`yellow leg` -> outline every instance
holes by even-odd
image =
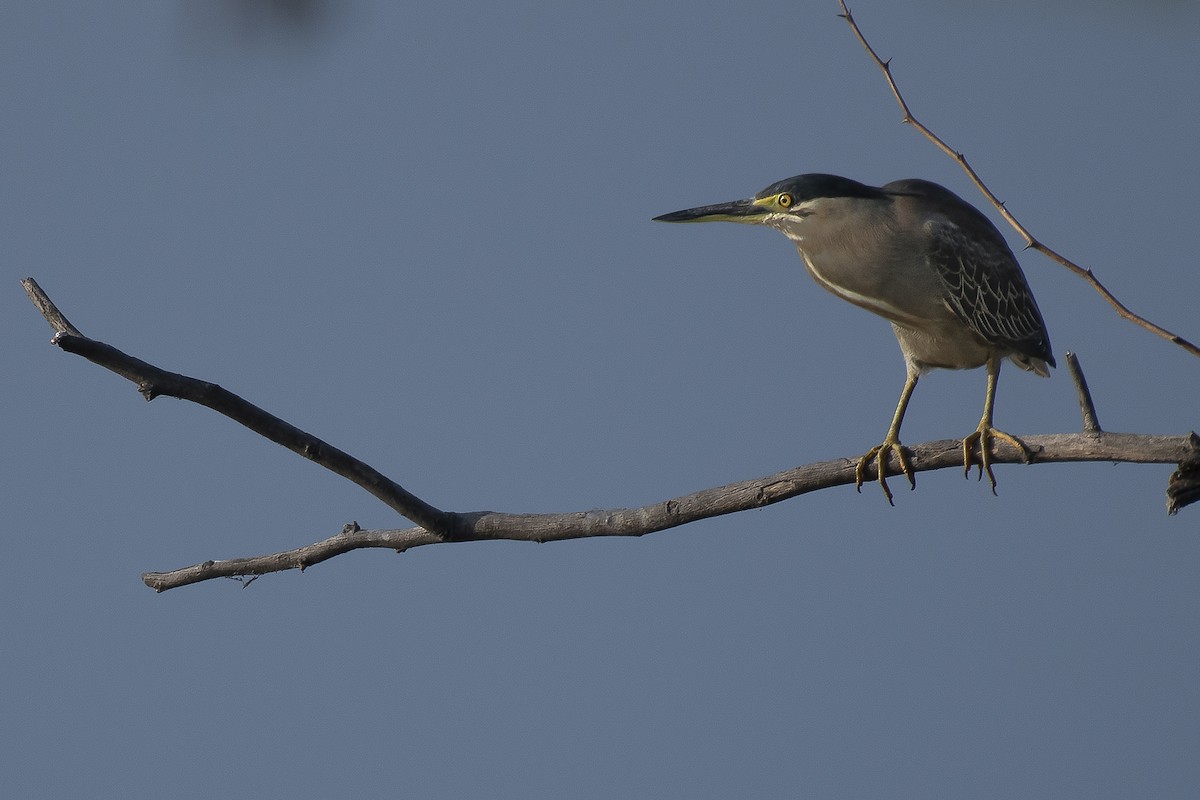
[[[886,471],[889,455],[895,453],[902,472],[909,480],[910,488],[915,489],[915,476],[909,459],[910,453],[900,442],[899,433],[908,404],[919,378],[918,372],[910,365],[904,386],[890,427],[884,441],[860,458],[855,471],[856,488],[859,492],[865,479],[866,468],[874,460],[878,481],[890,505],[894,505],[892,494],[886,483]]]
[[[995,394],[1001,360],[993,355],[987,363],[987,388],[985,398],[984,412],[977,430],[963,439],[964,475],[969,476],[970,466],[974,463],[973,448],[977,443],[979,447],[978,478],[981,480],[985,470],[988,476],[993,494],[996,494],[996,482],[991,465],[991,450],[995,439],[1001,439],[1020,451],[1024,460],[1028,462],[1031,457],[1030,451],[1019,439],[993,427],[992,423]]]

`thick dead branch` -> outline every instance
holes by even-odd
[[[893,76],[889,60],[882,59],[867,40],[852,15],[845,0],[838,0],[841,10],[839,16],[846,20],[857,39],[883,74],[887,83],[903,114],[903,122],[914,127],[945,154],[957,162],[977,188],[1024,240],[1027,247],[1038,251],[1084,280],[1114,308],[1119,316],[1179,346],[1193,355],[1200,356],[1200,348],[1186,339],[1133,312],[1115,297],[1096,277],[1091,269],[1082,267],[1039,241],[1016,218],[982,180],[962,153],[954,149],[913,115]]]
[[[466,513],[444,512],[415,497],[370,466],[211,383],[163,370],[68,328],[64,317],[32,278],[22,282],[35,304],[56,330],[53,343],[68,352],[76,353],[134,382],[147,400],[163,394],[200,403],[359,485],[420,527],[398,530],[363,530],[353,523],[329,539],[294,550],[262,556],[202,563],[170,572],[143,574],[144,583],[159,591],[219,577],[245,577],[309,566],[359,548],[384,548],[401,551],[418,546],[452,541],[509,540],[544,542],[603,536],[639,536],[704,519],[769,505],[812,491],[854,483],[858,456],[818,462],[755,479],[704,490],[643,507],[546,514],[512,514],[487,511]],[[1200,440],[1193,435],[1161,436],[1087,431],[1080,433],[1023,437],[1035,463],[1098,461],[1180,464],[1180,492],[1171,513],[1189,502],[1193,464],[1200,463]],[[913,470],[918,472],[962,466],[962,441],[951,439],[910,446]],[[1006,446],[993,454],[993,463],[1024,463],[1027,455]],[[889,472],[899,472],[894,456],[888,464]],[[872,467],[867,479],[876,478]]]
[[[516,514],[481,512],[462,515],[468,522],[464,541],[499,540],[546,542],[605,536],[640,536],[708,518],[765,506],[817,490],[854,483],[857,456],[814,463],[755,479],[713,488],[643,507],[542,514]],[[168,572],[144,573],[144,583],[158,592],[219,577],[251,576],[292,569],[302,569],[358,548],[385,548],[401,552],[419,546],[441,543],[445,540],[418,527],[398,530],[361,530],[354,522],[333,537],[294,550],[255,557],[210,561]],[[1074,433],[1022,437],[1034,455],[1032,463],[1095,461],[1146,463],[1180,463],[1200,452],[1200,445],[1187,435],[1161,436],[1118,433]],[[962,469],[962,440],[948,439],[911,446],[913,470]],[[995,454],[993,463],[1023,463],[1023,455],[1006,447]]]

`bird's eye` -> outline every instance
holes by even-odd
[[[783,193],[778,196],[776,201],[779,206],[784,209],[790,208],[794,204],[794,199],[792,195],[788,193]]]

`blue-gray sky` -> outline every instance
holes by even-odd
[[[165,398],[146,405],[127,382],[58,350],[17,283],[32,274],[83,331],[168,368],[216,381],[372,463],[436,505],[457,510],[550,511],[638,505],[816,460],[859,454],[882,438],[904,377],[888,325],[817,289],[782,236],[745,227],[653,225],[656,213],[748,195],[781,177],[822,170],[873,183],[923,176],[977,199],[957,168],[908,127],[831,2],[310,3],[311,17],[242,12],[238,3],[8,3],[0,14],[0,98],[4,112],[0,229],[6,551],[1,563],[0,782],[13,796],[572,797],[1193,797],[1200,779],[1200,508],[1166,518],[1163,492],[1171,467],[1096,464],[998,468],[999,496],[951,471],[925,474],[889,508],[876,490],[838,489],[636,540],[469,544],[350,554],[307,571],[266,577],[244,590],[226,580],[153,595],[139,573],[289,548],[327,537],[352,519],[369,528],[404,524],[364,492],[203,409]],[[1046,242],[1088,265],[1134,309],[1197,340],[1198,100],[1195,61],[1200,11],[1194,4],[859,2],[852,7],[924,120],[964,151],[1011,209]],[[1033,253],[1021,255],[1058,354],[1079,352],[1106,429],[1180,434],[1200,425],[1200,361],[1120,320],[1080,281]],[[1078,430],[1079,414],[1065,370],[1045,381],[1009,368],[1000,381],[996,424],[1016,434]],[[977,424],[985,384],[979,371],[934,374],[919,386],[903,433],[909,442],[961,436]]]

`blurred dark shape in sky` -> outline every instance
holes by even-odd
[[[311,43],[329,32],[344,4],[327,0],[211,0],[207,2],[184,0],[180,4],[181,33],[190,43],[209,46],[229,46],[254,48]]]

